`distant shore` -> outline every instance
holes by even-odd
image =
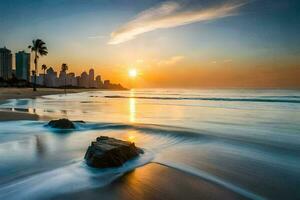
[[[46,95],[60,94],[64,94],[64,89],[58,88],[38,88],[36,92],[33,92],[32,88],[12,88],[6,87],[8,88],[3,87],[5,88],[0,88],[0,101],[10,99],[30,98],[33,98]],[[95,91],[97,89],[67,89],[67,93],[78,93],[87,91],[91,91],[91,90]]]
[[[9,99],[33,98],[34,98],[46,95],[63,94],[64,94],[64,89],[54,88],[40,88],[35,92],[33,92],[32,88],[1,88],[0,86],[0,104]],[[38,120],[39,116],[35,114],[13,111],[15,112],[4,110],[0,110],[0,121],[24,120]],[[67,89],[67,93],[77,93],[89,91],[95,91],[98,89]]]

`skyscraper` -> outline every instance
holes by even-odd
[[[90,69],[89,72],[89,88],[91,88],[95,87],[94,80],[94,69]]]
[[[95,83],[96,81],[96,86],[94,87],[98,88],[102,88],[103,87],[103,83],[101,79],[101,77],[99,74],[97,77],[96,75],[96,79]]]
[[[25,52],[26,51],[20,51],[14,55],[16,55],[16,77],[19,79],[21,79],[29,81],[30,73],[30,54]]]
[[[81,75],[80,79],[79,80],[79,86],[85,88],[89,88],[89,75],[85,72],[84,71]]]
[[[10,50],[5,47],[4,48],[0,48],[0,77],[1,77],[6,80],[10,78],[11,78],[12,72],[12,55]]]
[[[49,67],[46,72],[46,77],[45,75],[46,81],[46,86],[49,87],[55,87],[59,86],[57,75],[57,72],[54,71],[52,67]]]

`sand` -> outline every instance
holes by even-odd
[[[40,88],[35,92],[33,92],[32,88],[0,88],[0,104],[6,100],[9,99],[31,98],[33,98],[46,95],[59,94],[63,94],[64,90],[62,89],[48,88]],[[22,120],[38,120],[39,116],[35,114],[27,113],[26,112],[14,111],[15,112],[4,110],[0,110],[0,121]],[[91,89],[67,89],[68,94],[69,93],[73,93],[82,92],[93,90]]]
[[[151,163],[127,173],[112,183],[104,187],[66,194],[61,195],[50,199],[72,199],[76,200],[85,199],[122,199],[126,200],[133,199],[154,200],[159,199],[163,200],[174,199],[181,199],[198,200],[203,199],[207,200],[212,199],[246,199],[236,194],[217,185],[186,173],[164,166],[157,164]],[[34,98],[39,96],[64,93],[64,90],[60,89],[50,89],[44,88],[40,89],[36,92],[33,92],[31,88],[0,88],[0,102],[8,99],[27,98]],[[15,120],[41,120],[38,115],[23,112],[4,110],[0,111],[0,121]],[[84,90],[73,89],[67,91],[70,93],[83,92],[88,90]]]
[[[184,199],[193,200],[198,200],[205,199],[203,200],[218,199],[246,199],[215,184],[206,181],[199,178],[174,169],[157,164],[151,163],[143,167],[138,168],[126,174],[114,182],[102,188],[92,189],[64,195],[58,196],[52,199],[62,200],[67,199],[81,200],[88,199],[95,199],[112,200],[116,199],[129,200],[133,199],[154,200]]]
[[[36,92],[33,92],[32,88],[0,88],[0,100],[12,99],[27,98],[33,98],[45,95],[59,94],[63,94],[64,93],[64,89],[48,88],[38,88]],[[67,93],[75,93],[87,91],[91,91],[93,89],[67,89]]]
[[[38,120],[39,118],[39,116],[35,114],[26,113],[22,112],[3,111],[0,111],[0,121],[5,121],[22,120]]]

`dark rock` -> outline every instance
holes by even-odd
[[[72,122],[76,123],[87,123],[85,121],[81,120],[77,120]]]
[[[75,126],[73,122],[67,119],[60,119],[58,120],[52,120],[48,123],[48,127],[49,126],[53,128],[64,129],[75,129]]]
[[[116,167],[120,166],[127,161],[138,156],[139,154],[143,153],[143,150],[135,146],[135,144],[128,141],[124,141],[112,138],[105,136],[101,136],[91,143],[91,146],[89,146],[85,155],[85,159],[87,163],[89,166],[99,168]]]

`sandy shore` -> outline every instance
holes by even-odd
[[[118,199],[129,200],[133,199],[154,200],[185,199],[196,200],[225,199],[246,199],[217,185],[206,181],[199,178],[174,169],[157,164],[152,163],[134,170],[126,174],[114,182],[102,188],[100,188],[82,191],[70,194],[63,195],[53,198],[58,200],[67,199],[81,200],[86,199],[98,199],[111,200]]]
[[[6,100],[9,99],[31,98],[33,98],[46,95],[59,94],[63,94],[64,90],[62,89],[48,88],[40,88],[35,92],[33,92],[32,88],[0,88],[0,104]],[[0,110],[0,121],[22,120],[38,120],[39,116],[37,115],[24,112],[20,112],[16,111],[12,112],[13,111]],[[68,94],[69,93],[76,93],[80,92],[91,91],[88,89],[67,89]]]
[[[128,200],[133,199],[154,200],[159,199],[163,200],[174,199],[198,199],[203,199],[207,200],[212,199],[245,199],[237,194],[215,184],[194,176],[175,169],[157,164],[151,163],[127,173],[112,183],[104,187],[65,194],[63,194],[50,199],[72,199],[76,200],[91,199],[121,199]],[[34,98],[39,96],[64,93],[64,90],[60,89],[48,89],[44,88],[40,89],[36,92],[33,92],[31,88],[0,88],[0,102],[8,99],[29,98]],[[15,120],[38,120],[41,118],[37,115],[24,112],[5,110],[0,111],[0,121]],[[74,89],[67,91],[70,93],[83,92],[88,90],[80,90]]]
[[[22,112],[3,111],[0,110],[0,121],[5,121],[22,120],[38,120],[39,118],[39,116],[35,114],[26,113]]]
[[[63,94],[64,92],[64,90],[62,89],[50,88],[37,88],[39,89],[35,92],[33,92],[32,88],[0,88],[0,100],[12,99],[27,98],[33,98],[45,95],[59,94]],[[89,91],[92,89],[67,89],[67,93],[75,93],[87,91]]]

